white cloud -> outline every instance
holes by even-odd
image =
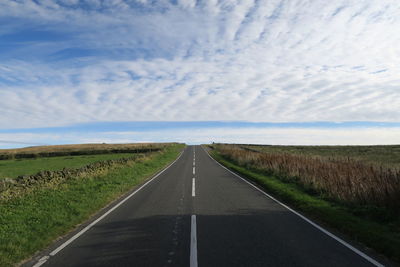
[[[0,17],[12,18],[8,24],[9,31],[3,29],[1,34],[17,33],[24,29],[38,28],[64,36],[62,40],[40,40],[30,41],[7,55],[0,55],[0,128],[52,126],[91,121],[171,120],[327,121],[398,121],[400,117],[400,49],[398,45],[400,41],[400,3],[388,0],[358,1],[249,1],[177,1],[176,5],[166,1],[126,1],[74,0],[48,1],[30,1],[8,1],[0,3]],[[19,58],[18,53],[31,59],[27,60]]]

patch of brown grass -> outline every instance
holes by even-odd
[[[263,153],[246,150],[234,145],[217,145],[216,148],[221,155],[238,163],[239,165],[268,172],[284,178],[294,179],[298,183],[305,187],[326,195],[331,198],[350,203],[363,204],[369,204],[381,206],[392,207],[399,209],[400,197],[400,171],[396,169],[374,165],[352,159],[334,158],[284,153]]]

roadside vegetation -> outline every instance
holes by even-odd
[[[115,154],[103,155],[95,158],[100,161],[93,162],[84,157],[78,156],[76,161],[87,165],[69,165],[69,168],[57,169],[52,171],[42,169],[39,173],[0,180],[0,266],[7,266],[14,265],[49,245],[54,239],[65,234],[84,221],[103,207],[153,175],[173,161],[185,146],[181,144],[162,144],[159,149],[153,150],[143,153],[130,154],[126,157],[122,154],[117,158]],[[43,169],[48,168],[43,157]],[[57,158],[47,158],[52,160]]]
[[[313,156],[319,156],[327,158],[332,158],[345,160],[351,158],[349,159],[360,161],[370,165],[381,166],[400,169],[400,145],[391,145],[369,146],[284,146],[262,145],[239,145],[243,148],[266,153],[281,154],[289,154]]]
[[[352,238],[398,262],[400,257],[400,172],[394,159],[390,167],[378,161],[371,163],[371,157],[355,151],[348,154],[341,151],[341,147],[331,147],[334,153],[320,152],[318,147],[281,147],[241,145],[231,145],[217,144],[211,146],[211,153],[214,158],[229,168],[253,181],[278,198],[300,211],[322,223],[343,232]],[[399,148],[396,146],[388,146],[387,150]],[[379,147],[374,151],[379,151],[383,147]],[[383,158],[386,156],[376,156],[376,158]],[[358,147],[359,151],[363,151],[362,147]],[[374,150],[372,146],[366,150]],[[391,152],[385,154],[397,154]]]

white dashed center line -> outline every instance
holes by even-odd
[[[193,178],[192,181],[192,197],[195,197],[195,178]]]
[[[190,255],[190,267],[196,267],[198,266],[197,255],[197,240],[196,219],[196,215],[192,215],[191,218],[191,236]]]

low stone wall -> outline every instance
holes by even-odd
[[[125,158],[102,161],[97,162],[86,165],[80,168],[74,169],[65,168],[61,170],[53,171],[43,171],[36,173],[38,174],[19,176],[16,178],[8,178],[0,179],[0,200],[8,200],[29,192],[36,188],[53,187],[69,179],[77,179],[95,175],[101,173],[118,166],[127,165],[130,163],[142,160],[145,158],[145,154],[138,154],[131,157]]]

